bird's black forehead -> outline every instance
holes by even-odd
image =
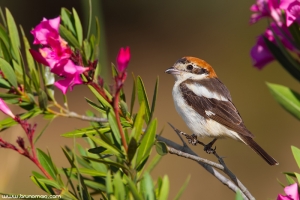
[[[186,64],[191,62],[189,61],[184,57],[182,58],[179,59],[179,61],[178,59],[176,63]]]

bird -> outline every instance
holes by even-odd
[[[276,165],[280,164],[253,140],[254,136],[246,127],[237,109],[232,101],[231,95],[228,89],[220,80],[216,74],[214,69],[204,60],[195,57],[185,56],[176,61],[174,65],[166,70],[165,73],[173,75],[175,79],[175,83],[172,90],[172,94],[176,110],[183,119],[188,127],[192,132],[195,137],[209,137],[214,139],[209,144],[205,145],[205,150],[208,151],[218,138],[231,138],[247,145],[265,160],[270,165]]]

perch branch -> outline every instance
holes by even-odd
[[[199,164],[206,170],[220,181],[230,189],[235,192],[240,189],[243,199],[248,199],[252,200],[255,199],[249,191],[237,178],[226,166],[225,163],[221,157],[215,152],[214,151],[214,155],[217,157],[220,164],[201,158],[194,152],[190,149],[186,142],[182,139],[181,135],[185,135],[181,131],[177,129],[170,124],[170,125],[177,134],[181,140],[183,144],[183,146],[180,145],[163,137],[158,135],[156,136],[158,141],[161,141],[165,143],[168,147],[169,153],[177,155],[183,157],[191,159],[195,161]],[[229,179],[227,178],[215,169],[216,168],[220,170],[221,170],[231,178]],[[185,136],[187,135],[186,133]]]

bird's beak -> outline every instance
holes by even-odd
[[[164,72],[166,73],[174,75],[176,75],[180,74],[180,71],[176,69],[173,67],[169,68]]]

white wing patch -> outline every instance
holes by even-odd
[[[210,111],[205,110],[206,115],[209,116],[214,115],[216,114]]]
[[[212,98],[223,101],[228,101],[228,99],[222,95],[215,92],[210,91],[205,87],[199,84],[186,84],[187,87],[191,90],[197,95],[199,96],[203,96],[207,98]]]

